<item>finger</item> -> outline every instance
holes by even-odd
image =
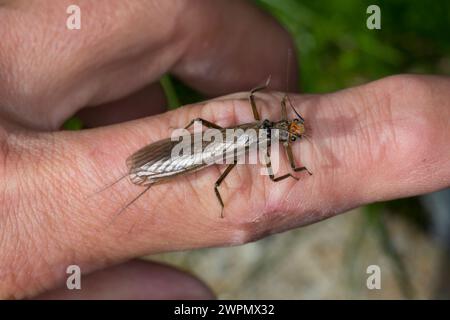
[[[248,90],[263,83],[271,75],[271,81],[270,86],[272,90],[297,91],[297,64],[293,42],[289,34],[271,17],[262,11],[257,9],[247,1],[194,1],[196,10],[189,10],[185,18],[189,22],[199,18],[203,21],[200,26],[207,26],[200,29],[192,36],[196,37],[189,43],[186,52],[174,66],[173,70],[176,75],[189,84],[200,91],[213,96],[244,90]]]
[[[134,260],[125,263],[94,272],[94,273],[81,277],[80,282],[81,286],[81,290],[70,290],[66,287],[62,287],[40,295],[34,299],[48,299],[65,299],[102,300],[105,299],[111,300],[146,299],[187,299],[191,300],[200,299],[213,299],[214,295],[208,287],[198,279],[172,267],[161,264],[148,261]]]
[[[82,13],[81,30],[68,30],[65,23],[68,16],[65,9],[73,3],[67,0],[40,2],[18,1],[7,2],[0,7],[0,20],[9,27],[0,29],[1,46],[0,51],[0,104],[9,117],[31,128],[44,129],[58,129],[66,119],[85,106],[99,105],[122,98],[157,80],[165,73],[171,70],[190,85],[209,96],[237,90],[248,90],[264,81],[268,76],[272,75],[272,88],[286,90],[288,50],[293,48],[291,38],[273,19],[245,1],[225,1],[221,0],[205,1],[192,0],[166,1],[133,1],[126,4],[121,0],[77,1]],[[289,71],[290,85],[295,88],[296,68],[292,67]]]
[[[93,106],[85,108],[79,111],[76,116],[80,118],[85,128],[91,128],[119,123],[157,114],[166,111],[166,99],[163,90],[159,84],[154,84],[146,87],[131,95],[116,101],[97,106]]]
[[[54,284],[64,278],[66,265],[77,264],[84,270],[94,270],[116,261],[157,252],[244,243],[272,233],[317,221],[365,203],[429,192],[448,186],[450,179],[449,157],[447,145],[450,132],[448,128],[448,78],[400,76],[387,79],[329,95],[292,97],[295,106],[304,117],[312,139],[295,144],[294,157],[314,174],[299,176],[300,180],[290,179],[275,183],[261,174],[260,166],[238,165],[219,188],[225,203],[224,219],[219,218],[221,210],[214,192],[214,184],[223,168],[215,166],[156,185],[123,212],[119,211],[144,189],[125,179],[103,191],[97,192],[126,173],[125,159],[142,146],[170,136],[171,128],[182,128],[192,119],[200,117],[224,126],[252,122],[252,113],[247,100],[219,100],[170,112],[149,118],[97,129],[34,135],[13,135],[8,138],[4,177],[9,186],[3,186],[6,212],[2,218],[9,231],[3,233],[2,251],[7,253],[2,265],[13,269],[13,262],[22,266],[19,274],[5,272],[3,295],[13,292],[26,285],[28,293],[38,291],[42,285]],[[264,118],[279,120],[279,105],[282,95],[259,94],[258,107]],[[281,157],[279,175],[286,173],[289,167]]]

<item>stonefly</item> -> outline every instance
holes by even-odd
[[[281,120],[273,122],[267,119],[261,120],[255,101],[255,93],[266,88],[270,80],[270,77],[265,84],[251,90],[249,98],[254,118],[254,122],[239,125],[227,128],[223,128],[207,120],[200,118],[192,120],[184,129],[190,128],[196,121],[201,122],[205,127],[219,130],[224,137],[227,129],[244,129],[235,131],[240,132],[231,144],[226,138],[221,141],[202,141],[202,148],[196,148],[189,154],[181,156],[174,156],[173,149],[179,142],[169,138],[155,142],[142,148],[130,156],[126,161],[128,169],[127,175],[134,184],[147,187],[141,193],[124,207],[121,211],[129,206],[150,189],[152,185],[171,179],[179,175],[185,174],[200,170],[214,164],[216,159],[225,158],[228,165],[215,183],[214,190],[221,207],[221,217],[223,217],[224,203],[219,191],[220,185],[236,165],[239,157],[247,153],[252,146],[265,146],[266,165],[270,179],[277,182],[289,177],[299,180],[290,173],[275,177],[271,165],[269,147],[273,136],[272,132],[278,132],[275,138],[284,145],[291,168],[295,173],[305,170],[311,175],[307,167],[297,167],[293,155],[291,144],[305,135],[305,120],[294,108],[286,94],[281,102]],[[290,106],[297,116],[290,121],[287,116],[286,101]],[[253,135],[247,134],[247,129],[253,129],[259,134]],[[191,133],[190,141],[195,141],[194,133]],[[230,162],[230,153],[232,157]]]

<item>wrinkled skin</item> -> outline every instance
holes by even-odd
[[[185,126],[191,119],[201,117],[223,126],[253,121],[247,91],[129,122],[123,121],[164,111],[164,98],[158,85],[148,85],[169,71],[207,95],[214,96],[236,91],[246,91],[272,74],[271,90],[285,90],[287,50],[293,47],[287,33],[270,18],[243,1],[179,1],[175,2],[135,1],[127,6],[120,1],[79,1],[84,17],[82,29],[74,35],[63,27],[69,1],[0,1],[0,22],[8,28],[0,28],[0,139],[1,144],[0,163],[0,298],[34,297],[48,291],[40,298],[66,298],[72,295],[66,290],[47,291],[65,282],[67,264],[78,264],[85,273],[90,273],[87,287],[77,296],[88,298],[209,298],[214,296],[199,280],[167,267],[145,262],[132,261],[115,267],[111,266],[146,254],[192,248],[242,244],[270,234],[319,221],[363,204],[431,192],[450,186],[450,122],[450,79],[446,77],[399,75],[330,94],[318,95],[291,95],[291,100],[303,116],[310,139],[294,143],[294,154],[298,163],[306,166],[314,174],[296,173],[300,180],[288,179],[275,183],[261,175],[259,166],[237,166],[220,187],[225,203],[224,219],[219,219],[220,209],[212,187],[224,167],[217,166],[156,186],[120,215],[115,213],[143,189],[124,180],[105,190],[98,192],[126,172],[125,159],[142,146],[169,136],[172,129]],[[258,93],[258,107],[263,118],[279,119],[282,93]],[[77,132],[58,131],[65,119],[76,112],[93,128]],[[280,175],[289,171],[286,158],[282,155]],[[290,84],[296,83],[296,72],[290,70]],[[157,281],[159,290],[149,290]],[[184,290],[176,290],[181,283]]]

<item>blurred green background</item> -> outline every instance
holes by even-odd
[[[358,0],[321,0],[313,1],[291,0],[257,0],[253,2],[274,16],[291,34],[295,42],[300,63],[301,87],[302,91],[312,93],[329,92],[399,73],[419,73],[450,74],[450,2],[445,0],[439,1],[403,0],[376,1]],[[171,106],[200,100],[201,96],[174,80],[175,92],[170,92]],[[382,30],[368,30],[366,26],[367,6],[377,4],[381,10]]]
[[[255,2],[274,15],[293,35],[298,49],[301,67],[302,90],[309,92],[325,92],[340,89],[393,74],[408,72],[450,74],[450,40],[450,1],[395,0],[384,1],[340,0],[299,1],[295,0],[259,0]],[[366,26],[366,8],[372,4],[377,4],[381,10],[381,30],[368,30]]]

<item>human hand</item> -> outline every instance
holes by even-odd
[[[65,120],[76,112],[90,128],[164,112],[165,98],[159,84],[149,85],[168,71],[206,95],[212,96],[250,88],[272,73],[272,85],[279,89],[285,88],[286,79],[295,88],[296,76],[295,69],[286,76],[287,52],[293,48],[290,37],[274,20],[244,1],[138,1],[126,2],[118,0],[76,1],[81,9],[81,30],[67,30],[66,25],[66,9],[73,1],[44,1],[0,1],[0,137],[1,141],[0,226],[0,297],[31,297],[64,282],[67,264],[79,264],[85,273],[127,260],[138,253],[133,251],[123,255],[126,245],[117,252],[110,245],[123,247],[123,240],[105,245],[98,245],[97,233],[110,240],[120,234],[106,232],[120,201],[140,189],[128,185],[122,195],[106,193],[94,196],[95,191],[109,183],[124,170],[125,154],[161,136],[166,132],[140,132],[140,122],[136,122],[135,138],[123,133],[134,127],[115,127],[114,132],[90,130],[76,133],[58,131]],[[132,261],[91,275],[84,280],[79,297],[105,297],[188,298],[211,297],[210,291],[196,279],[166,267],[139,261]],[[45,297],[62,297],[74,291],[48,293]],[[134,215],[132,210],[123,216],[134,221],[145,213]],[[135,250],[150,253],[137,238]],[[149,123],[155,131],[164,128]],[[83,230],[89,229],[90,241]],[[112,231],[123,223],[119,220]],[[106,165],[100,172],[97,165]],[[107,201],[108,194],[116,200]],[[166,201],[174,204],[170,196]],[[94,147],[98,143],[101,149]]]
[[[137,2],[136,7],[117,9],[122,5],[117,1],[112,6],[122,19],[111,19],[111,28],[104,19],[91,20],[74,40],[70,32],[57,26],[59,17],[56,3],[23,7],[23,2],[15,1],[11,10],[7,4],[0,8],[0,19],[12,27],[0,30],[3,41],[0,49],[0,86],[2,138],[1,192],[0,293],[2,297],[32,296],[63,282],[67,265],[78,264],[84,272],[91,272],[146,254],[175,250],[246,243],[271,233],[318,221],[362,204],[428,192],[448,186],[450,179],[449,148],[449,79],[440,77],[396,76],[358,87],[326,95],[291,95],[292,102],[305,118],[312,137],[310,142],[304,140],[294,148],[295,157],[315,174],[311,177],[298,175],[301,181],[291,179],[275,184],[259,174],[259,166],[238,166],[223,184],[221,191],[226,203],[225,219],[219,219],[220,209],[214,196],[213,185],[219,174],[220,167],[212,167],[155,187],[110,224],[116,212],[142,189],[126,182],[96,194],[97,191],[125,172],[125,158],[144,145],[168,137],[172,128],[182,127],[195,117],[202,117],[223,126],[251,121],[252,117],[245,93],[118,125],[74,132],[55,132],[66,118],[84,106],[105,103],[127,95],[169,70],[194,87],[210,95],[252,87],[270,74],[277,75],[272,82],[274,89],[283,89],[285,80],[286,53],[291,44],[286,34],[268,18],[243,2],[224,5],[220,2],[189,2],[189,6],[175,9],[170,4],[151,20],[141,6],[157,2]],[[129,288],[128,296],[149,296],[157,278],[168,280],[156,288],[162,297],[184,295],[169,283],[186,283],[186,291],[196,292],[196,297],[211,296],[201,284],[163,267],[131,262],[90,276],[108,288]],[[278,119],[281,94],[259,94],[258,107],[262,116],[271,119]],[[68,43],[65,47],[46,45],[49,33],[25,24],[32,20],[35,26],[41,26],[45,17],[46,30],[54,30],[54,43]],[[86,3],[97,17],[111,9],[112,1]],[[172,30],[167,36],[162,32],[147,34],[159,17],[176,16],[180,8],[179,19],[161,20],[157,31]],[[86,116],[86,121],[101,124],[94,107]],[[225,20],[210,28],[219,14],[223,17],[236,16],[237,21]],[[106,107],[113,108],[128,107],[130,99]],[[16,41],[31,28],[27,35],[40,41]],[[230,28],[238,28],[233,38],[226,31]],[[84,286],[80,294],[90,295],[89,287]],[[115,282],[131,272],[135,277]],[[20,22],[21,16],[30,14],[31,18]],[[126,232],[138,222],[132,233]],[[137,29],[131,34],[129,24]],[[280,172],[289,170],[286,164]],[[112,24],[119,21],[120,28]]]

